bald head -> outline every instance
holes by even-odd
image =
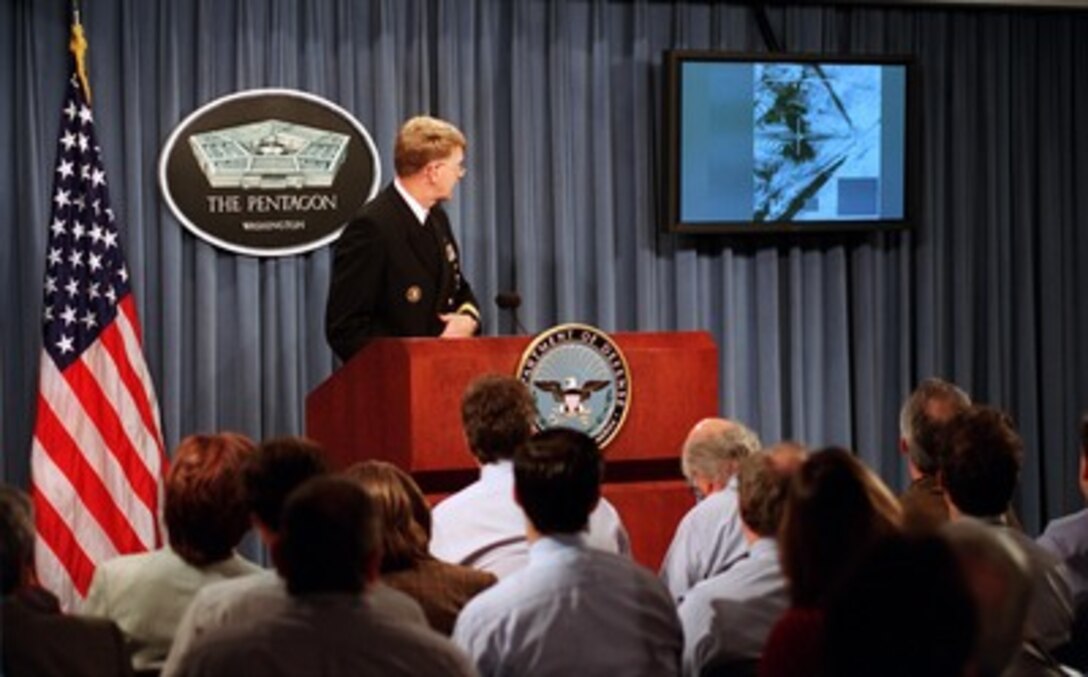
[[[700,421],[693,427],[684,443],[682,453],[682,472],[689,481],[706,494],[722,489],[737,472],[741,461],[762,447],[757,435],[743,424],[720,418],[708,418]]]

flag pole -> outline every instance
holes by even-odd
[[[81,20],[80,0],[71,0],[72,16],[71,36],[69,47],[75,58],[77,74],[87,103],[91,105],[91,92],[87,75],[86,60],[86,53],[88,45]]]

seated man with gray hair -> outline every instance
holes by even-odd
[[[741,462],[739,474],[739,506],[742,530],[748,549],[747,554],[726,571],[697,584],[685,596],[678,609],[684,632],[683,672],[687,675],[699,676],[709,668],[721,669],[728,665],[739,669],[746,663],[751,666],[760,658],[771,629],[789,606],[787,583],[779,562],[777,534],[783,515],[791,477],[805,460],[807,454],[800,446],[785,442],[769,450],[753,453]]]
[[[697,503],[682,519],[662,563],[660,576],[675,600],[679,602],[693,585],[727,569],[730,564],[745,553],[746,547],[738,516],[737,475],[740,463],[746,457],[762,447],[755,433],[740,423],[720,418],[708,418],[697,423],[690,432],[682,448],[681,467],[696,496]]]
[[[945,503],[943,490],[935,478],[939,469],[938,448],[941,429],[953,417],[967,410],[973,404],[967,393],[952,383],[933,377],[922,380],[904,403],[900,412],[900,429],[899,450],[907,462],[910,484],[900,496],[906,522],[913,527],[935,529],[948,521],[948,509]]]

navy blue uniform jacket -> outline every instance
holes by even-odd
[[[422,226],[394,186],[390,184],[361,209],[345,229],[336,244],[326,314],[326,337],[335,353],[345,362],[370,339],[377,337],[438,336],[445,327],[438,314],[455,312],[469,305],[478,316],[478,306],[470,285],[462,274],[458,248],[451,231],[448,217],[438,204],[430,209],[426,226]]]

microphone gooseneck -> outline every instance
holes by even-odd
[[[495,298],[495,302],[498,307],[503,310],[510,310],[516,327],[519,332],[525,334],[529,333],[525,328],[520,321],[517,311],[521,304],[521,298],[519,293],[515,291],[498,292]]]

